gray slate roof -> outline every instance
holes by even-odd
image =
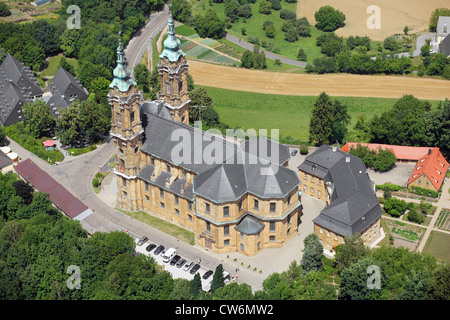
[[[13,163],[12,159],[7,156],[4,152],[0,150],[0,169],[1,169],[12,164]]]
[[[446,57],[450,57],[450,36],[448,36],[440,43],[439,48],[439,53],[441,53],[445,55]],[[450,29],[450,26],[449,27]]]
[[[259,197],[266,198],[282,198],[299,185],[298,175],[293,171],[279,165],[277,161],[272,163],[263,157],[245,152],[246,144],[237,145],[218,136],[214,136],[193,127],[161,117],[151,113],[146,113],[146,119],[147,123],[145,131],[146,139],[142,147],[142,151],[162,159],[176,166],[180,166],[185,169],[196,174],[194,180],[193,193],[208,199],[214,202],[219,203],[237,200],[246,192],[252,193]],[[283,155],[283,163],[287,161]],[[277,143],[273,142],[273,147]]]
[[[320,172],[320,176],[316,175],[324,179],[325,184],[332,187],[331,201],[330,205],[324,208],[318,217],[313,220],[316,224],[344,236],[352,235],[364,231],[367,227],[381,216],[382,212],[371,181],[361,160],[357,157],[339,150],[333,151],[332,147],[323,145],[312,154],[305,159],[306,164],[298,166],[299,170],[304,170],[309,173]],[[317,165],[316,169],[312,169],[314,164]]]
[[[11,55],[9,53],[4,60],[0,67],[0,81],[8,79],[21,88],[24,89],[26,93],[30,95],[30,97],[41,95],[43,94],[43,92],[32,72],[30,68],[26,66]]]
[[[49,99],[48,104],[51,108],[53,113],[57,116],[57,110],[54,110],[54,108],[66,107],[70,105],[73,101],[73,100],[77,99],[81,102],[87,99],[89,95],[89,93],[81,84],[79,80],[64,69],[60,67],[57,72],[48,86],[53,97]],[[55,104],[52,107],[51,103]]]
[[[28,102],[35,96],[43,95],[43,92],[30,69],[21,63],[12,56],[9,53],[0,66],[0,121],[3,126],[9,126],[23,120],[21,107]]]
[[[263,224],[257,219],[251,215],[247,213],[241,220],[237,225],[235,228],[238,232],[241,232],[247,235],[253,235],[258,233],[264,228],[264,224]]]
[[[450,33],[450,17],[448,16],[439,16],[438,19],[436,30],[437,35],[440,36],[445,37],[449,35]],[[447,29],[446,32],[445,34],[445,25]]]

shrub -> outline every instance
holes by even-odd
[[[97,188],[99,186],[99,182],[98,178],[94,178],[92,181],[92,183],[93,187]]]
[[[414,222],[420,224],[424,222],[425,221],[425,217],[422,213],[418,212],[417,207],[414,207],[408,212],[407,217],[408,221]]]
[[[262,14],[266,14],[266,15],[270,14],[272,9],[272,5],[270,1],[263,0],[260,4],[259,8],[259,12]]]
[[[280,17],[281,19],[290,20],[295,20],[296,18],[296,13],[290,10],[286,9],[282,9],[280,12]]]
[[[401,216],[405,211],[407,205],[405,201],[403,200],[391,197],[385,200],[384,207],[385,212],[392,216],[397,217]]]
[[[410,187],[410,192],[414,193],[414,194],[426,196],[436,198],[440,195],[439,194],[437,191],[419,187],[415,186],[411,186],[413,187]]]
[[[402,187],[398,185],[387,183],[386,183],[382,185],[376,185],[376,189],[378,190],[389,191],[399,191]]]
[[[302,145],[301,147],[300,145],[300,154],[303,155],[307,155],[308,153],[308,147],[306,145]]]
[[[334,31],[339,28],[343,26],[346,18],[344,14],[340,11],[335,9],[332,7],[327,5],[322,7],[315,13],[316,27],[320,30],[327,32]]]
[[[297,60],[302,61],[307,61],[307,56],[304,50],[302,49],[304,48],[300,48],[297,55]]]

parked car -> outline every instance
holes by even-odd
[[[140,238],[137,243],[138,246],[142,246],[144,243],[148,241],[148,239],[145,235],[144,237]]]
[[[153,253],[156,255],[160,254],[164,249],[164,246],[163,245],[159,245],[154,251]]]
[[[175,255],[170,262],[170,265],[174,266],[181,258],[179,255]]]
[[[156,249],[156,244],[150,244],[146,247],[146,251],[149,252],[151,252],[155,247]]]
[[[203,276],[203,280],[204,278],[205,280],[209,278],[213,273],[213,271],[209,270],[206,272],[205,273]]]
[[[294,150],[291,152],[291,156],[295,156],[298,152],[297,150]]]
[[[194,274],[199,270],[200,266],[199,264],[196,264],[191,268],[190,273],[190,274]]]
[[[186,259],[181,259],[176,263],[176,267],[179,268],[180,268],[186,263]]]
[[[188,271],[194,264],[194,262],[192,261],[188,262],[187,262],[183,268],[184,271]]]

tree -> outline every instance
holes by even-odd
[[[34,189],[31,185],[26,182],[22,180],[17,180],[17,181],[13,183],[13,187],[15,188],[16,194],[22,198],[24,204],[27,205],[31,204],[33,200],[33,197]]]
[[[379,299],[387,281],[387,277],[384,264],[378,262],[370,256],[367,256],[357,261],[341,272],[341,281],[338,299],[343,300],[370,300]],[[375,278],[369,278],[375,274]],[[380,270],[377,274],[375,270]]]
[[[447,262],[446,264],[438,266],[431,274],[431,276],[429,280],[429,284],[428,291],[426,298],[433,300],[450,300],[450,266]]]
[[[333,57],[337,55],[342,50],[344,46],[344,42],[342,37],[337,36],[334,32],[330,32],[332,33],[325,33],[319,36],[316,40],[316,45],[321,47],[321,53],[323,53],[327,56],[329,57]]]
[[[182,22],[186,22],[191,16],[191,3],[186,0],[172,0],[172,9],[171,7],[173,18],[176,20]]]
[[[75,68],[68,62],[66,58],[62,57],[59,64],[59,67],[64,69],[65,70],[73,76],[76,76]]]
[[[337,10],[332,7],[327,5],[322,7],[315,13],[316,27],[320,30],[328,32],[333,31],[343,26],[346,18],[344,14],[338,10]]]
[[[199,295],[202,290],[202,285],[200,275],[199,273],[196,273],[191,281],[191,293],[194,298],[195,298]]]
[[[310,233],[304,240],[305,249],[302,258],[302,265],[303,275],[311,271],[323,271],[323,264],[321,259],[323,252],[323,247],[320,242],[319,237],[314,233]]]
[[[324,92],[319,95],[319,96],[314,104],[314,108],[311,115],[310,119],[309,134],[309,142],[319,146],[323,144],[328,143],[332,137],[332,131],[334,119],[334,108],[331,100],[329,96]]]
[[[235,282],[231,283],[217,289],[213,294],[213,300],[252,300],[253,296],[251,286],[245,283],[239,284]]]
[[[366,115],[364,114],[359,114],[357,118],[356,122],[353,128],[356,132],[357,140],[360,141],[365,142],[369,142],[370,140],[370,134],[369,121]]]
[[[268,15],[270,14],[272,9],[272,5],[270,1],[264,0],[260,2],[259,9],[259,13]]]
[[[148,68],[144,65],[144,64],[140,63],[134,68],[134,77],[138,85],[138,88],[143,91],[148,93],[150,90],[149,86],[150,72]]]
[[[210,38],[219,39],[223,37],[225,29],[225,22],[219,19],[216,13],[212,9],[208,9],[204,16],[202,15],[195,16],[193,23],[194,24],[194,28],[199,35],[201,37],[205,38],[209,37]]]
[[[174,279],[174,286],[172,292],[170,293],[169,300],[193,300],[193,296],[191,292],[191,281],[187,279],[181,278],[178,278]]]
[[[384,47],[386,50],[395,51],[399,49],[400,45],[398,41],[392,36],[388,36],[390,37],[385,38],[384,43]]]
[[[201,119],[206,127],[208,128],[212,128],[217,126],[221,123],[220,122],[219,116],[215,109],[211,106],[207,107],[206,107],[202,113],[202,119]]]
[[[294,42],[298,40],[298,33],[296,29],[295,28],[291,28],[293,29],[290,29],[286,32],[284,34],[284,38],[289,42]]]
[[[389,149],[385,149],[379,148],[378,152],[373,163],[373,168],[377,171],[383,172],[388,171],[394,166],[397,161],[397,159],[394,153]]]
[[[57,135],[63,145],[74,145],[79,141],[81,137],[81,133],[82,125],[79,113],[79,106],[76,104],[68,107],[60,109],[59,112],[60,116],[56,119]]]
[[[300,61],[307,61],[307,56],[303,48],[300,48],[297,55],[297,60]]]
[[[265,32],[266,37],[270,38],[274,38],[276,32],[275,30],[275,26],[272,24],[270,24],[270,25],[266,27]]]
[[[0,17],[6,17],[11,15],[11,12],[6,4],[7,3],[1,2],[0,3]]]
[[[221,288],[225,285],[224,282],[223,274],[224,270],[222,264],[219,264],[216,268],[215,273],[214,271],[213,279],[211,284],[211,288],[210,290],[211,294],[214,294],[215,291]]]
[[[247,49],[247,50],[244,51],[241,57],[241,66],[245,68],[253,68],[254,61],[254,57],[253,52]]]
[[[32,102],[26,103],[22,108],[23,113],[26,120],[27,127],[31,135],[35,138],[39,138],[47,131],[54,126],[55,122],[55,118],[51,112],[50,108],[41,98]]]
[[[436,32],[437,24],[439,16],[450,16],[450,8],[436,8],[432,13],[429,22],[429,30],[432,32]]]
[[[391,216],[398,217],[402,215],[405,212],[406,208],[406,202],[403,200],[392,197],[390,198],[385,200],[384,204],[384,208],[385,212],[391,215]]]
[[[65,30],[60,37],[60,46],[61,50],[63,50],[64,55],[68,57],[77,57],[78,51],[77,42],[79,41],[80,37],[80,31],[77,29],[72,29],[66,28]]]
[[[342,142],[344,138],[348,131],[347,128],[348,124],[350,123],[351,117],[348,113],[348,109],[347,106],[338,100],[334,100],[333,104],[334,108],[334,119],[332,129],[332,141],[337,141]]]
[[[295,12],[288,9],[282,9],[280,12],[280,17],[281,19],[290,20],[292,21],[296,19],[296,14]]]
[[[344,240],[344,244],[336,245],[335,265],[338,272],[340,272],[359,260],[369,254],[369,249],[365,245],[358,233],[354,235],[345,237]]]

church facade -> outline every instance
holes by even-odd
[[[115,144],[117,158],[115,172],[117,180],[117,207],[127,211],[143,211],[192,231],[196,234],[196,244],[217,253],[237,251],[247,255],[254,255],[265,248],[281,247],[296,235],[301,215],[300,180],[297,173],[287,168],[289,150],[286,146],[262,137],[238,143],[189,125],[189,93],[187,87],[188,64],[174,30],[174,21],[170,16],[168,33],[158,67],[161,86],[161,92],[157,101],[143,101],[142,95],[131,76],[121,43],[117,50],[118,62],[108,97],[112,113],[111,135]]]

